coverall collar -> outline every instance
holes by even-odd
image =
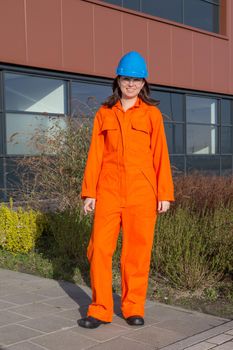
[[[138,96],[137,99],[134,105],[127,110],[130,110],[136,108],[142,107],[144,103],[143,102]],[[116,108],[124,112],[123,108],[122,107],[121,101],[119,99],[113,107],[114,108]]]

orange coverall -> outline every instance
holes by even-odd
[[[102,106],[95,116],[91,143],[82,186],[82,198],[89,197],[96,199],[96,203],[93,228],[91,237],[88,247],[87,254],[90,264],[90,271],[92,291],[92,302],[88,310],[88,316],[92,316],[107,322],[111,322],[113,313],[112,278],[112,256],[116,247],[118,235],[121,225],[123,233],[121,260],[122,288],[121,307],[124,318],[134,315],[144,316],[144,308],[147,288],[151,254],[158,201],[173,201],[173,185],[166,140],[161,112],[156,107],[148,105],[138,98],[134,106],[124,112],[119,100],[112,108]]]

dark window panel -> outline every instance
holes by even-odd
[[[221,175],[227,176],[232,175],[232,156],[222,156],[221,159]]]
[[[4,122],[3,117],[4,117],[3,113],[0,113],[0,155],[3,155],[4,143]]]
[[[182,23],[183,19],[182,18],[182,4],[183,0],[152,0],[154,1],[148,0],[141,0],[141,11],[155,16]]]
[[[182,124],[166,123],[165,124],[165,128],[167,140],[169,151],[170,154],[183,154],[184,152],[184,127]]]
[[[175,121],[184,121],[184,95],[182,94],[175,93],[171,93],[171,101],[172,115],[172,119]]]
[[[203,97],[187,96],[186,99],[186,118],[187,122],[195,123],[216,124],[218,123],[218,119],[217,100],[212,98]]]
[[[155,99],[155,100],[159,100],[159,104],[158,107],[163,115],[164,115],[164,121],[172,120],[171,100],[171,95],[169,92],[157,91],[151,91],[151,97]]]
[[[140,11],[140,0],[123,0],[123,7],[138,11]]]
[[[21,178],[20,174],[18,170],[18,162],[17,164],[18,158],[6,158],[6,185],[8,197],[10,195],[11,191],[15,191],[20,186],[21,182],[20,178]]]
[[[225,99],[221,99],[221,123],[224,124],[232,124],[232,119],[233,121],[232,114],[233,114],[232,107],[232,101],[230,100]]]
[[[3,74],[0,70],[0,113],[2,111],[3,105],[3,101],[2,88]]]
[[[213,4],[202,0],[184,0],[184,23],[191,26],[203,29],[209,31],[217,33],[219,32],[219,6]]]
[[[186,137],[187,143],[187,153],[190,154],[210,154],[214,155],[214,154],[218,153],[218,127],[213,126],[209,125],[197,125],[193,124],[193,125],[188,124],[187,127],[187,133]]]
[[[202,172],[203,174],[210,175],[220,175],[220,157],[211,157],[203,156],[201,157],[187,157],[187,172],[190,173],[196,170]]]
[[[233,153],[233,149],[232,132],[232,127],[222,127],[221,130],[221,153],[224,154],[224,153],[231,154]]]
[[[170,158],[171,164],[173,175],[180,174],[184,173],[185,171],[185,158],[182,156],[171,156]]]
[[[27,112],[50,113],[64,114],[67,113],[67,89],[66,82],[62,80],[51,78],[47,78],[22,74],[5,73],[4,76],[5,100],[6,110],[21,111]]]
[[[124,0],[104,0],[104,2],[109,3],[115,5],[122,6],[122,1]]]
[[[4,194],[5,190],[4,185],[4,159],[2,158],[0,158],[0,200],[3,200],[4,198]]]
[[[92,83],[77,82],[73,82],[71,88],[71,115],[74,117],[84,118],[87,117],[93,117],[100,106],[102,102],[104,102],[108,96],[112,95],[112,90],[111,86],[101,85],[96,84]]]

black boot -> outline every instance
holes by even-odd
[[[88,316],[79,320],[78,321],[78,325],[81,327],[92,329],[99,327],[102,324],[106,324],[111,322],[106,322],[98,319],[91,316]]]
[[[144,320],[141,316],[135,315],[133,316],[129,316],[131,317],[126,318],[126,321],[129,325],[134,326],[143,326],[144,324]]]

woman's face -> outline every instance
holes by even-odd
[[[145,83],[143,78],[134,78],[122,76],[120,76],[118,81],[120,89],[122,94],[122,98],[129,99],[137,97],[138,95]]]

